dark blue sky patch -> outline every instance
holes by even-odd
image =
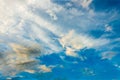
[[[50,65],[54,65],[63,64],[63,62],[59,56],[58,54],[50,54],[52,55],[48,55],[40,57],[40,59],[42,62],[42,64]]]
[[[117,53],[115,57],[113,57],[112,61],[115,65],[116,64],[120,65],[120,53],[119,55],[120,50],[120,48],[118,54]],[[120,72],[120,71],[119,70],[119,72]]]
[[[92,4],[90,6],[96,11],[112,11],[110,10],[114,9],[119,11],[120,7],[120,0],[93,0]]]
[[[72,1],[70,0],[50,0],[53,2],[61,5],[65,5],[67,3]]]
[[[104,31],[100,30],[94,30],[90,31],[89,35],[90,33],[93,37],[97,38],[101,37],[104,33]]]
[[[118,16],[119,19],[117,20],[113,20],[115,21],[110,22],[111,27],[112,25],[113,30],[116,34],[116,35],[120,36],[119,31],[120,33],[120,17]]]

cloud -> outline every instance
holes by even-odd
[[[115,52],[110,51],[102,53],[101,57],[102,56],[101,60],[102,59],[106,59],[110,60],[118,54]]]
[[[81,4],[83,8],[88,8],[92,1],[93,0],[83,0]]]
[[[37,68],[41,69],[39,70],[45,73],[48,72],[50,72],[53,70],[51,68],[46,66],[47,65],[41,65]]]
[[[78,34],[73,30],[72,30],[70,31],[69,32],[69,33],[62,37],[60,38],[62,39],[59,39],[60,42],[63,47],[63,49],[64,47],[66,51],[66,55],[75,56],[76,56],[78,55],[74,53],[75,51],[80,50],[87,47],[88,48],[96,48],[100,47],[109,43],[109,40],[103,39],[95,39],[91,37],[86,35]]]
[[[25,41],[24,39],[23,41],[19,39],[21,41],[16,41],[12,40],[12,41],[8,38],[7,37],[8,41],[6,40],[1,41],[0,46],[0,65],[1,63],[0,68],[0,70],[3,75],[8,76],[14,76],[18,73],[26,71],[28,72],[29,69],[29,71],[32,70],[36,70],[33,68],[37,67],[38,64],[39,66],[39,61],[35,58],[39,56],[40,56],[42,49],[41,47],[40,49],[40,45],[34,42],[27,40]]]
[[[0,65],[1,63],[0,68],[1,73],[5,76],[10,76],[10,77],[14,76],[19,73],[21,72],[25,72],[32,73],[32,74],[36,72],[41,72],[45,73],[47,72],[51,72],[52,70],[55,66],[53,64],[53,66],[51,65],[47,67],[46,65],[42,65],[40,64],[40,60],[39,60],[35,58],[40,57],[43,52],[42,48],[41,48],[40,44],[37,43],[32,41],[27,40],[23,40],[23,41],[19,39],[19,40],[16,41],[12,40],[12,41],[8,38],[9,39],[7,43],[7,40],[5,44],[4,40],[0,42],[3,42],[1,43],[0,44]]]
[[[108,32],[112,32],[112,27],[107,24],[105,26],[105,31]]]
[[[68,47],[66,47],[66,54],[67,56],[78,57],[77,53],[74,53],[76,52],[72,49]]]
[[[22,1],[14,0],[16,1],[10,0],[3,0],[5,1],[0,1],[0,6],[1,4],[0,11],[1,11],[0,16],[0,38],[2,38],[1,42],[0,51],[0,58],[1,56],[0,63],[0,72],[4,75],[14,76],[15,75],[18,73],[23,72],[28,72],[32,73],[36,71],[34,70],[37,69],[37,66],[40,65],[38,60],[36,60],[36,57],[39,57],[41,54],[42,53],[42,55],[47,53],[47,54],[55,52],[60,51],[59,47],[56,46],[58,46],[51,37],[51,36],[58,35],[59,33],[59,31],[56,32],[56,30],[57,26],[46,20],[42,18],[43,17],[39,15],[39,16],[32,12],[33,11],[29,8],[33,6],[33,5],[37,5],[33,7],[36,8],[38,7],[43,10],[47,11],[48,7],[45,8],[45,3],[49,4],[51,5],[47,5],[52,9],[52,6],[49,0],[39,1],[36,0],[32,1],[33,3],[30,2],[30,0],[20,0]],[[49,70],[47,67],[43,66],[40,67],[47,70]],[[45,51],[43,52],[45,53],[41,52],[41,51]],[[38,41],[38,42],[36,41],[37,39]],[[43,49],[44,47],[44,50]]]
[[[35,73],[35,70],[25,70],[25,72],[31,73]]]
[[[71,1],[79,5],[80,5],[84,8],[89,9],[89,6],[92,2],[92,0],[73,0]]]

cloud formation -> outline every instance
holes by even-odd
[[[98,48],[103,46],[109,43],[109,40],[105,39],[96,39],[83,34],[79,34],[75,33],[74,29],[73,31],[72,29],[69,33],[64,36],[59,40],[60,42],[63,47],[63,49],[64,47],[66,51],[66,55],[73,56],[75,57],[76,56],[78,55],[74,52],[80,50],[84,48]],[[100,43],[102,44],[99,44]]]
[[[92,2],[92,0],[83,0],[85,1],[80,0],[80,2],[77,6],[80,6],[85,9],[80,9],[72,5],[79,3],[78,2],[79,0],[72,0],[73,3],[69,3],[64,5],[64,6],[50,0],[1,0],[0,3],[1,7],[0,8],[0,57],[0,72],[5,75],[14,75],[18,73],[23,71],[31,73],[34,73],[38,68],[41,69],[41,72],[52,72],[51,68],[46,66],[47,65],[39,65],[40,61],[36,59],[36,57],[40,57],[42,55],[48,55],[53,53],[57,53],[61,52],[65,50],[65,55],[75,57],[79,57],[79,55],[75,52],[84,48],[92,48],[96,49],[101,48],[106,45],[109,44],[110,40],[102,37],[96,38],[93,35],[89,34],[92,30],[103,30],[105,24],[111,21],[111,17],[113,21],[117,18],[115,16],[119,14],[115,12],[113,16],[110,15],[114,13],[112,13],[96,12],[92,9],[89,7]],[[110,31],[113,29],[108,26],[107,25],[106,30],[106,31]],[[109,57],[105,57],[103,58],[107,58]],[[103,26],[101,27],[98,26]]]

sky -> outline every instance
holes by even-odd
[[[119,60],[120,54],[120,25],[120,0],[0,0],[0,80],[58,80],[120,80],[120,58]]]

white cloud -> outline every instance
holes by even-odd
[[[72,48],[66,47],[66,54],[67,56],[78,57],[78,54],[76,53],[75,52]]]
[[[25,72],[31,73],[35,73],[35,70],[27,70],[26,68]]]
[[[78,55],[74,53],[76,52],[73,52],[84,48],[86,47],[89,48],[97,48],[102,46],[108,43],[109,41],[105,39],[95,39],[91,37],[85,35],[79,34],[78,34],[73,30],[72,29],[69,33],[64,36],[59,40],[61,44],[63,47],[64,48],[66,49],[66,55],[72,56],[76,56]]]
[[[110,51],[102,53],[101,57],[102,56],[101,60],[102,59],[106,59],[110,60],[118,54],[115,52]]]
[[[34,42],[27,40],[26,41],[24,40],[16,41],[10,39],[11,38],[6,37],[5,38],[9,39],[7,40],[6,39],[2,41],[1,40],[0,49],[0,53],[1,51],[0,55],[1,59],[0,57],[0,70],[3,75],[10,76],[15,76],[17,73],[27,71],[27,73],[29,69],[29,72],[39,65],[39,61],[35,59],[37,58],[36,57],[40,56],[42,49],[41,50],[40,45],[35,42]],[[1,39],[4,39],[4,36],[3,38]]]
[[[74,2],[79,5],[80,5],[84,8],[88,9],[90,4],[91,4],[92,0],[72,0],[72,2]]]
[[[72,31],[68,31],[70,32],[64,36],[59,40],[63,47],[69,46],[74,49],[78,50],[83,48],[86,47],[90,48],[93,47],[101,46],[107,43],[109,41],[105,39],[95,39],[86,35],[82,34],[77,34],[74,30],[70,30]],[[102,42],[100,45],[99,42]]]
[[[39,70],[45,73],[48,72],[50,72],[53,70],[51,68],[46,66],[47,65],[41,65],[37,68],[41,69]]]
[[[0,52],[1,50],[0,56],[1,54],[2,58],[0,58],[0,72],[4,75],[9,75],[13,76],[18,73],[21,72],[25,71],[28,72],[33,73],[34,71],[37,67],[36,65],[39,65],[39,61],[36,60],[36,57],[40,56],[41,51],[43,50],[45,55],[46,52],[47,53],[52,53],[60,50],[56,43],[54,43],[54,42],[50,36],[53,36],[54,34],[57,35],[59,34],[59,31],[56,32],[57,26],[44,19],[39,15],[39,16],[32,12],[31,11],[29,8],[34,5],[36,6],[33,8],[38,8],[45,10],[52,9],[52,3],[50,3],[50,0],[39,1],[35,0],[31,2],[27,0],[20,0],[22,1],[16,0],[3,0],[5,1],[0,1],[0,6],[1,4],[0,11],[0,38],[2,38],[1,43],[4,43],[3,46],[0,46]],[[35,40],[37,39],[41,41],[41,43],[39,43],[36,41]],[[26,36],[31,39],[29,40],[23,36]],[[57,12],[58,10],[54,8],[55,9],[53,10]],[[46,66],[44,69],[49,70]],[[46,2],[48,5],[47,7],[45,4]],[[29,23],[31,24],[29,25],[25,25]],[[7,46],[7,47],[5,46],[6,44]],[[4,45],[5,47],[5,48],[3,47]],[[42,69],[44,67],[43,65]],[[45,50],[42,49],[44,48]],[[49,51],[48,49],[49,47]],[[52,34],[53,32],[53,35]],[[7,50],[4,50],[5,49]]]
[[[82,0],[82,3],[81,4],[83,8],[88,8],[90,4],[92,1],[93,0]]]
[[[105,26],[105,31],[108,32],[112,32],[113,31],[111,25],[110,27],[107,23]]]

